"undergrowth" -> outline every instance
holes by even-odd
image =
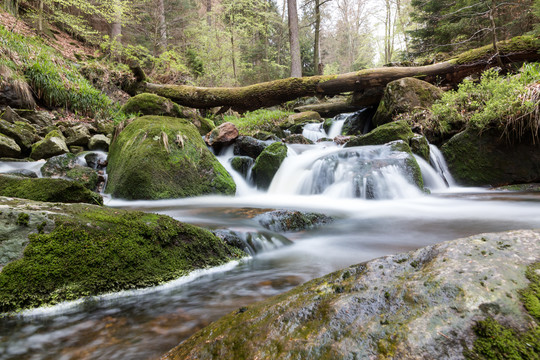
[[[540,100],[540,64],[536,63],[525,64],[517,75],[507,76],[500,75],[496,69],[489,69],[483,73],[479,82],[466,79],[459,85],[458,89],[446,92],[431,108],[429,125],[435,133],[443,134],[460,124],[482,131],[493,128],[500,130],[509,142],[518,141],[525,136],[531,136],[534,142],[539,141],[539,134],[540,114],[539,110]]]
[[[115,111],[112,101],[104,94],[93,87],[79,72],[76,65],[65,59],[54,49],[46,45],[38,37],[28,37],[13,33],[0,26],[0,64],[4,69],[3,73],[8,73],[7,68],[11,71],[10,77],[0,75],[3,81],[13,83],[14,79],[24,80],[31,86],[35,96],[40,99],[48,106],[66,108],[80,115],[107,117]]]
[[[292,113],[287,111],[277,110],[260,109],[252,112],[246,112],[240,116],[228,115],[223,118],[224,122],[233,122],[241,134],[247,135],[251,135],[259,131],[273,131],[275,128],[280,126],[288,117]]]

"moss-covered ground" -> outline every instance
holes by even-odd
[[[0,312],[10,312],[108,292],[152,286],[184,275],[193,270],[217,265],[245,256],[243,252],[226,244],[207,230],[179,222],[166,216],[78,204],[65,206],[61,209],[68,215],[54,215],[55,227],[50,233],[39,233],[30,235],[30,241],[21,259],[12,262],[5,266],[0,274]]]

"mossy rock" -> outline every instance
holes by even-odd
[[[278,170],[287,155],[287,146],[280,142],[276,142],[265,148],[263,152],[258,156],[252,169],[253,180],[258,188],[267,189],[269,186],[275,174]]]
[[[11,123],[4,120],[0,120],[0,133],[5,135],[13,139],[21,149],[22,153],[28,154],[31,149],[33,143],[39,138],[37,135],[36,129],[31,125],[25,122],[19,122]]]
[[[30,156],[33,160],[46,159],[58,155],[64,154],[70,152],[66,144],[65,139],[61,132],[57,130],[52,130],[46,135],[44,139],[32,145],[32,150]]]
[[[306,111],[289,115],[280,125],[281,128],[284,129],[290,128],[291,126],[299,124],[303,124],[311,122],[320,122],[322,121],[321,117],[319,113],[315,111]]]
[[[198,116],[195,118],[191,118],[191,122],[196,126],[198,130],[200,135],[203,136],[212,131],[216,127],[213,121],[209,119]]]
[[[382,145],[397,140],[402,140],[409,144],[409,141],[414,135],[406,121],[397,121],[377,127],[367,134],[351,138],[345,145],[345,147],[349,147],[371,145]]]
[[[366,133],[372,127],[371,124],[372,119],[375,112],[375,108],[369,107],[355,113],[351,116],[349,116],[343,125],[342,131],[340,135],[360,135]]]
[[[242,251],[226,244],[210,232],[195,226],[179,222],[167,216],[78,204],[53,206],[42,203],[31,203],[31,208],[40,210],[27,212],[31,220],[37,214],[46,213],[50,223],[54,222],[54,226],[48,226],[29,236],[29,241],[22,258],[9,263],[0,271],[0,312],[16,311],[109,292],[153,286],[186,275],[193,270],[217,266],[246,255]],[[1,198],[0,203],[4,209],[18,212],[28,203],[16,202]]]
[[[230,159],[231,165],[232,168],[239,173],[246,179],[248,179],[249,171],[253,165],[254,163],[254,159],[248,156],[236,156]]]
[[[0,196],[5,196],[47,202],[80,203],[78,202],[103,205],[103,198],[98,194],[89,190],[79,183],[63,179],[41,178],[21,178],[14,176],[4,175],[0,175]]]
[[[500,132],[492,129],[480,133],[474,129],[470,128],[454,136],[442,146],[441,150],[447,162],[450,171],[457,182],[464,185],[481,186],[499,186],[518,183],[540,182],[540,145],[525,141],[512,144],[507,143]]]
[[[14,139],[11,138],[3,134],[0,134],[0,157],[8,157],[16,158],[21,157],[21,149]]]
[[[419,357],[429,359],[534,359],[538,357],[540,346],[540,327],[532,312],[526,307],[524,293],[532,294],[538,302],[538,270],[536,254],[540,252],[540,231],[520,230],[504,233],[484,234],[442,243],[406,253],[384,257],[343,269],[299,286],[286,293],[246,307],[227,315],[198,332],[164,356],[167,360],[193,359],[216,359],[216,354],[225,359],[350,359],[415,359]],[[496,348],[498,352],[482,353],[474,352],[477,340],[488,340],[490,344],[483,346],[483,350]],[[476,326],[489,318],[497,320],[500,330],[491,325],[485,333]],[[514,355],[523,349],[525,355],[511,357],[505,356],[505,350]]]
[[[299,134],[292,134],[283,139],[284,144],[285,143],[292,144],[313,144],[313,141],[306,138],[303,135]]]
[[[383,96],[372,121],[375,126],[379,126],[392,121],[396,115],[413,112],[414,110],[429,108],[437,100],[442,96],[442,90],[427,82],[414,78],[409,77],[396,80],[387,84]]]
[[[180,106],[170,100],[170,99],[153,94],[147,93],[142,93],[131,98],[122,106],[122,111],[127,114],[152,115],[156,115],[172,117],[184,117]]]
[[[275,210],[255,216],[253,219],[259,222],[260,225],[270,230],[276,232],[301,231],[317,227],[328,224],[334,221],[334,218],[318,213],[296,211],[284,210]]]
[[[269,144],[262,140],[247,136],[240,136],[235,140],[233,151],[235,155],[248,156],[256,159]]]
[[[144,116],[133,121],[121,132],[111,145],[107,166],[108,179],[106,191],[115,197],[129,199],[158,199],[188,197],[210,194],[235,195],[236,186],[232,178],[206,146],[195,126],[185,119],[155,116]]]
[[[77,156],[71,153],[56,156],[48,159],[41,169],[41,172],[44,177],[65,178],[79,183],[90,190],[95,190],[98,182],[98,174],[94,169],[78,164]]]
[[[414,134],[414,136],[409,140],[409,144],[411,149],[413,153],[421,157],[429,163],[430,159],[430,152],[429,143],[425,136],[420,135],[418,134]]]

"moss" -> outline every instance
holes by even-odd
[[[534,51],[540,49],[540,40],[531,36],[519,36],[505,41],[501,41],[497,43],[500,53],[502,54],[527,51]],[[494,52],[493,45],[486,45],[484,47],[473,49],[461,54],[454,59],[450,60],[450,62],[458,65],[468,63],[488,57],[492,56]]]
[[[3,175],[0,175],[0,196],[14,197],[32,200],[50,202],[56,202],[75,203],[80,202],[103,205],[103,198],[98,194],[93,192],[74,182],[62,179],[41,178],[25,179]]]
[[[187,197],[215,193],[219,194],[234,195],[236,187],[232,178],[214,156],[207,148],[194,125],[187,120],[169,117],[145,116],[135,120],[127,126],[113,142],[110,148],[107,171],[109,176],[106,190],[114,196],[127,199],[157,199]]]
[[[256,184],[260,188],[268,188],[275,174],[278,170],[281,164],[286,157],[288,149],[286,145],[280,142],[275,142],[263,150],[263,152],[258,156],[252,169],[253,178]]]
[[[27,213],[19,213],[18,217],[17,218],[16,224],[20,226],[28,226],[30,217]]]
[[[430,158],[430,152],[429,143],[427,139],[423,136],[415,134],[412,138],[410,138],[409,144],[413,153],[421,157],[428,162],[429,162]]]
[[[130,98],[122,108],[122,111],[126,114],[152,115],[156,115],[176,117],[183,117],[182,111],[179,105],[166,98],[153,94],[143,93]]]
[[[369,145],[382,145],[397,140],[402,140],[408,144],[410,140],[414,135],[406,121],[398,121],[386,124],[385,124],[376,128],[369,133],[365,135],[354,137],[344,146],[349,147]]]
[[[7,265],[0,274],[0,312],[14,311],[114,291],[152,286],[182,276],[195,269],[219,265],[233,259],[245,256],[243,252],[227,245],[207,230],[179,222],[166,216],[136,212],[77,205],[66,210],[72,215],[56,215],[54,230],[47,234],[33,234],[22,258]]]
[[[538,262],[528,267],[526,274],[527,277],[530,282],[529,286],[521,292],[521,298],[525,307],[531,316],[533,316],[536,320],[540,322],[540,262]]]

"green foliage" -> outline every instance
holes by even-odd
[[[509,140],[518,140],[526,134],[531,134],[535,140],[538,136],[538,109],[540,97],[536,82],[540,81],[540,64],[534,63],[525,65],[519,74],[514,76],[501,76],[494,68],[483,73],[481,79],[478,83],[471,80],[464,80],[455,91],[447,91],[431,108],[432,117],[430,122],[435,131],[442,134],[446,132],[456,124],[464,124],[482,131],[488,128],[496,128],[505,132]]]
[[[259,131],[267,131],[271,132],[280,126],[283,122],[287,120],[288,116],[292,114],[292,112],[277,110],[260,109],[252,112],[247,112],[239,116],[224,116],[224,122],[233,122],[241,134],[246,135],[252,135]]]
[[[55,229],[48,234],[33,234],[22,258],[7,265],[0,274],[0,312],[15,311],[102,293],[151,286],[179,277],[195,269],[219,265],[246,254],[227,245],[207,230],[179,222],[166,216],[136,212],[85,206],[70,208],[69,213],[79,210],[79,215],[57,217]]]
[[[37,97],[41,99],[46,105],[54,107],[64,107],[83,115],[94,116],[108,116],[114,108],[112,102],[108,97],[97,90],[80,74],[75,65],[64,59],[53,49],[44,44],[39,38],[27,37],[13,33],[0,26],[0,47],[9,51],[0,52],[0,59],[3,65],[17,72],[20,76],[24,76],[31,85]]]

